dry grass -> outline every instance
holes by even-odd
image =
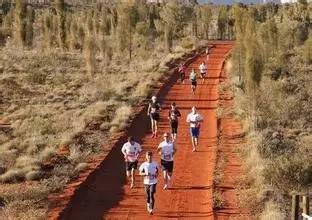
[[[242,179],[242,188],[240,192],[240,202],[243,207],[249,207],[254,217],[258,219],[285,219],[289,217],[290,209],[290,192],[304,192],[311,188],[312,180],[312,169],[311,165],[312,152],[310,147],[312,142],[311,135],[311,89],[310,83],[311,79],[311,74],[307,74],[311,69],[311,65],[306,63],[301,53],[304,48],[300,46],[291,50],[287,58],[282,65],[283,68],[278,76],[274,75],[277,72],[275,63],[277,58],[268,59],[264,72],[264,76],[259,89],[255,97],[248,97],[241,89],[240,85],[236,85],[235,94],[236,105],[235,108],[235,115],[243,121],[244,131],[248,134],[247,138],[248,142],[244,148],[243,156],[245,163],[246,174]],[[253,100],[257,100],[254,118],[250,117],[252,110],[250,107]],[[231,83],[235,84],[235,78],[233,78]]]
[[[286,219],[286,217],[284,213],[282,211],[274,202],[271,201],[266,203],[264,210],[261,214],[259,219],[262,220],[282,220]]]
[[[86,169],[90,157],[102,151],[103,140],[107,140],[109,134],[123,129],[132,113],[132,107],[150,95],[154,84],[162,78],[168,69],[165,63],[183,55],[188,50],[180,49],[177,53],[165,55],[161,48],[155,48],[149,58],[144,60],[135,59],[130,63],[125,63],[123,59],[114,54],[108,66],[106,61],[96,56],[92,77],[87,76],[84,65],[84,55],[78,52],[62,52],[56,49],[50,49],[43,52],[36,49],[25,51],[17,51],[9,41],[7,46],[0,49],[0,66],[2,70],[0,81],[0,95],[5,98],[0,105],[0,118],[12,123],[12,129],[9,133],[0,131],[0,182],[22,185],[24,181],[37,181],[38,187],[45,189],[33,195],[27,194],[24,199],[11,196],[9,200],[7,195],[13,194],[14,187],[6,187],[6,191],[0,191],[0,197],[5,199],[6,204],[0,215],[8,219],[32,219],[34,215],[38,219],[44,219],[47,208],[47,201],[46,197],[48,193],[60,191],[68,181],[76,177],[78,173]],[[63,156],[58,156],[63,146],[68,149]],[[36,195],[40,197],[40,206],[31,205],[37,201]],[[25,212],[19,212],[21,206]]]

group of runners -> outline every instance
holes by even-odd
[[[153,214],[153,212],[155,201],[154,195],[156,191],[157,179],[160,169],[158,163],[153,158],[153,151],[147,151],[145,155],[145,161],[138,167],[138,159],[142,149],[141,145],[135,141],[133,137],[128,137],[127,142],[123,145],[122,150],[126,164],[126,174],[130,182],[130,188],[135,187],[135,170],[139,169],[139,175],[143,176],[143,181],[145,193],[146,194],[147,210],[149,214]],[[168,116],[167,118],[171,128],[171,135],[167,132],[163,134],[163,140],[157,147],[156,151],[160,156],[160,162],[163,173],[164,183],[163,189],[167,190],[171,184],[174,164],[174,156],[177,150],[175,144],[177,138],[179,121],[181,114],[176,105],[177,104],[173,102],[168,112]],[[195,152],[198,148],[201,123],[203,122],[203,118],[197,111],[196,107],[193,106],[190,113],[186,116],[186,121],[189,125],[192,145],[192,151]],[[153,96],[148,106],[147,115],[151,118],[152,138],[158,137],[158,122],[160,118],[161,105],[158,101],[156,96]],[[196,76],[196,73],[193,68],[190,74],[190,78],[192,87],[192,92],[194,93],[197,85]],[[181,82],[184,83],[186,69],[185,62],[180,66],[179,70]],[[203,82],[207,72],[207,68],[204,62],[202,62],[199,68]],[[191,77],[193,73],[196,77]],[[206,51],[208,57],[209,52]]]
[[[197,74],[195,70],[196,69],[192,69],[189,75],[189,79],[191,82],[191,89],[193,94],[194,94],[197,86]],[[178,71],[180,78],[181,83],[185,84],[185,77],[187,69],[186,65],[187,64],[183,63],[179,65]],[[204,82],[207,74],[208,68],[207,70],[207,66],[205,62],[202,62],[199,66],[199,70],[200,76],[201,77],[203,84]],[[210,54],[207,54],[207,58],[209,55]]]

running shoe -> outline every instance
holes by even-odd
[[[168,185],[166,183],[163,188],[164,190],[168,189]]]

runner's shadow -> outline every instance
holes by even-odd
[[[171,190],[177,190],[175,191],[182,190],[206,190],[211,189],[212,186],[175,186],[168,189]]]
[[[184,211],[185,212],[181,211],[177,212],[173,212],[159,213],[159,215],[156,211],[156,216],[168,218],[181,218],[185,217],[190,218],[197,218],[210,217],[214,215],[215,214],[211,211],[212,212],[195,212],[189,211],[191,212]]]

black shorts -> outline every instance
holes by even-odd
[[[170,123],[172,131],[173,134],[177,134],[178,126],[178,121],[171,121]]]
[[[206,74],[206,72],[202,73],[200,73],[203,78]]]
[[[185,78],[185,74],[186,73],[182,72],[181,71],[180,76],[181,81],[183,81]]]
[[[159,113],[151,113],[150,116],[152,120],[159,121],[160,117]]]
[[[196,87],[197,85],[197,81],[191,81],[191,85]]]
[[[138,161],[130,162],[127,161],[126,164],[126,169],[127,171],[131,171],[133,169],[137,169],[138,163]]]
[[[162,169],[168,171],[170,173],[172,173],[173,169],[173,161],[169,161],[161,160],[161,163]]]
[[[147,184],[144,184],[144,189],[146,194],[151,194],[149,193],[153,194],[156,193],[156,188],[157,184],[149,184],[151,185]]]

